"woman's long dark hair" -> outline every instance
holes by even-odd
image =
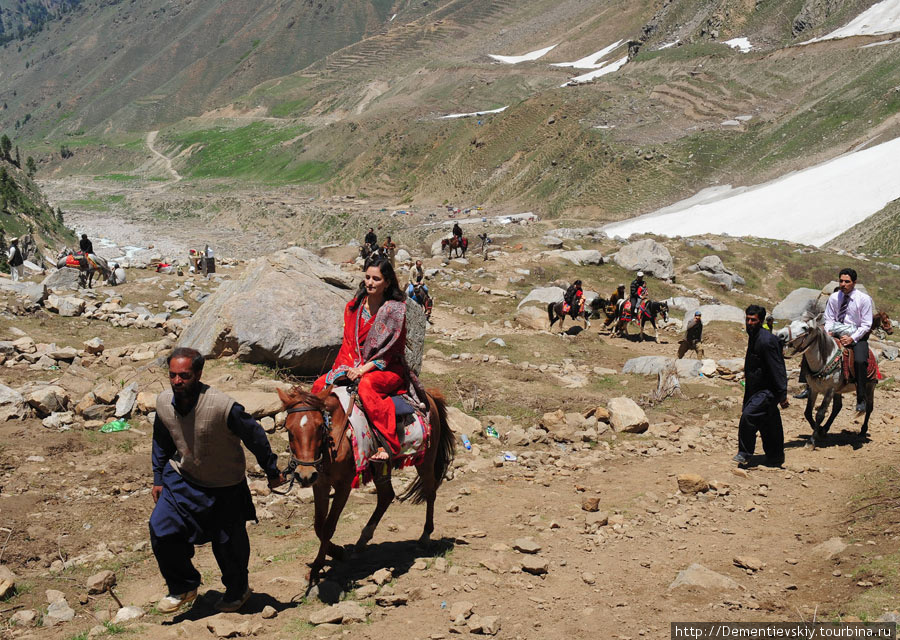
[[[377,267],[387,284],[384,295],[385,301],[390,300],[402,302],[406,302],[406,295],[400,287],[396,273],[388,257],[377,254],[371,257],[365,262],[363,270],[364,274],[370,267]],[[360,284],[358,290],[350,307],[351,311],[356,311],[367,295],[364,279]]]

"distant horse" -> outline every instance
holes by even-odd
[[[360,246],[359,255],[364,261],[375,255],[383,254],[383,249],[376,245],[372,245],[365,243]]]
[[[288,469],[292,484],[295,479],[304,487],[313,486],[315,513],[314,529],[320,541],[318,553],[310,566],[309,583],[315,582],[326,562],[326,555],[339,560],[343,555],[343,549],[331,541],[357,473],[353,447],[347,434],[348,418],[331,385],[318,394],[309,393],[296,386],[289,393],[279,389],[278,394],[288,415],[285,426],[288,433],[291,458]],[[447,419],[445,400],[438,390],[428,390],[426,394],[432,431],[423,459],[417,466],[418,477],[407,489],[399,500],[411,499],[413,503],[426,502],[426,521],[419,543],[427,544],[434,529],[433,517],[436,492],[453,460],[455,452],[455,440]],[[376,481],[377,503],[375,510],[360,535],[354,550],[361,551],[373,536],[378,523],[395,496],[389,477],[384,481]],[[329,495],[333,487],[333,500]]]
[[[465,236],[461,239],[455,235],[441,240],[441,251],[448,250],[448,258],[453,256],[454,251],[457,252],[457,255],[464,258],[466,254],[468,246],[468,240]]]
[[[654,341],[658,343],[658,337],[657,316],[661,314],[667,323],[669,308],[666,301],[655,301],[645,298],[639,300],[637,313],[631,312],[626,313],[624,307],[626,300],[619,300],[614,334],[627,337],[627,327],[632,324],[637,324],[640,329],[640,338],[643,342],[645,336],[645,325],[649,320],[654,330]]]
[[[91,288],[94,275],[98,270],[108,282],[112,279],[113,273],[105,259],[95,254],[75,253],[68,248],[64,248],[57,257],[57,268],[61,269],[66,267],[79,269],[79,283],[82,288]]]
[[[876,334],[879,338],[884,339],[885,335],[892,335],[893,331],[892,323],[888,315],[885,311],[880,311],[873,314],[873,321],[871,331]]]
[[[849,393],[856,395],[856,384],[849,382],[844,378],[841,360],[844,349],[836,339],[829,335],[816,319],[794,321],[788,326],[777,331],[776,335],[783,344],[793,350],[791,354],[803,353],[803,362],[802,366],[809,389],[809,394],[804,415],[813,430],[811,444],[814,449],[819,442],[824,442],[828,432],[842,406],[842,394]],[[873,409],[874,391],[878,380],[870,377],[866,382],[865,396],[867,408],[859,435],[863,440],[867,435],[869,419]],[[819,394],[824,394],[823,400],[816,411],[815,419],[813,419],[813,409]],[[823,425],[829,402],[832,402],[832,413]],[[853,365],[851,357],[851,370]]]
[[[592,309],[584,304],[584,300],[582,297],[581,308],[573,315],[564,311],[566,303],[564,301],[553,303],[549,303],[547,307],[548,316],[550,323],[550,329],[552,330],[554,324],[558,321],[560,322],[560,331],[562,331],[566,316],[570,316],[575,320],[582,318],[585,324],[584,329],[587,330],[590,326],[590,317],[592,314]]]

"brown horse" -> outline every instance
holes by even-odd
[[[454,251],[457,252],[457,255],[464,258],[466,254],[468,246],[468,239],[464,237],[460,239],[455,234],[448,239],[446,238],[441,241],[441,250],[448,250],[448,258],[453,256]]]
[[[344,508],[357,472],[351,442],[347,435],[348,417],[330,386],[318,394],[308,393],[296,386],[288,393],[279,389],[278,394],[288,414],[285,427],[288,433],[291,461],[285,473],[305,487],[313,486],[315,513],[314,527],[321,544],[316,557],[310,565],[309,583],[317,579],[326,562],[326,555],[338,560],[343,557],[343,549],[331,542],[341,513]],[[452,462],[455,452],[455,440],[447,420],[445,399],[437,390],[426,390],[432,432],[424,457],[417,467],[418,477],[399,499],[403,501],[410,499],[416,504],[426,501],[426,518],[419,544],[427,544],[434,529],[433,517],[436,492]],[[381,475],[376,471],[377,506],[355,544],[355,551],[361,551],[371,539],[380,520],[395,496],[389,475]],[[333,487],[334,496],[329,509],[329,493]]]

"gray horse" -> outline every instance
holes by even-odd
[[[74,256],[78,262],[79,276],[79,283],[82,288],[91,288],[94,275],[98,270],[109,283],[112,276],[112,271],[109,267],[107,261],[103,258],[95,254],[76,254],[68,248],[64,248],[57,258],[57,268],[73,268],[66,264],[69,256]]]
[[[809,394],[804,415],[813,430],[811,444],[813,448],[824,441],[831,426],[842,407],[842,394],[849,393],[856,394],[856,384],[847,382],[843,377],[841,359],[843,350],[816,319],[794,321],[788,326],[777,331],[776,335],[785,347],[790,347],[793,351],[788,355],[803,354],[803,366],[809,388]],[[870,379],[866,381],[866,399],[867,409],[859,435],[862,440],[867,437],[869,419],[873,409],[874,391],[878,380]],[[824,397],[813,419],[813,409],[819,394],[824,394]],[[829,402],[832,402],[832,411],[827,421],[823,423]]]

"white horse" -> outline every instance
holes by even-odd
[[[78,262],[79,276],[79,283],[82,288],[91,288],[94,275],[98,270],[109,283],[113,273],[105,259],[95,254],[76,254],[68,248],[64,248],[57,257],[57,268],[68,268],[67,261],[68,256],[74,256]]]
[[[775,334],[786,348],[790,347],[793,351],[788,355],[803,354],[802,366],[810,390],[804,415],[813,430],[811,444],[813,448],[825,440],[827,434],[842,406],[841,394],[850,393],[856,394],[856,384],[847,382],[843,377],[842,362],[843,349],[825,330],[817,319],[793,321],[790,325],[779,330]],[[867,409],[859,435],[861,439],[866,439],[869,419],[873,409],[874,391],[878,380],[868,379],[865,393]],[[813,409],[819,394],[824,394],[824,398],[816,410],[815,421],[813,417]],[[823,424],[829,402],[832,402],[832,411],[827,421]]]

